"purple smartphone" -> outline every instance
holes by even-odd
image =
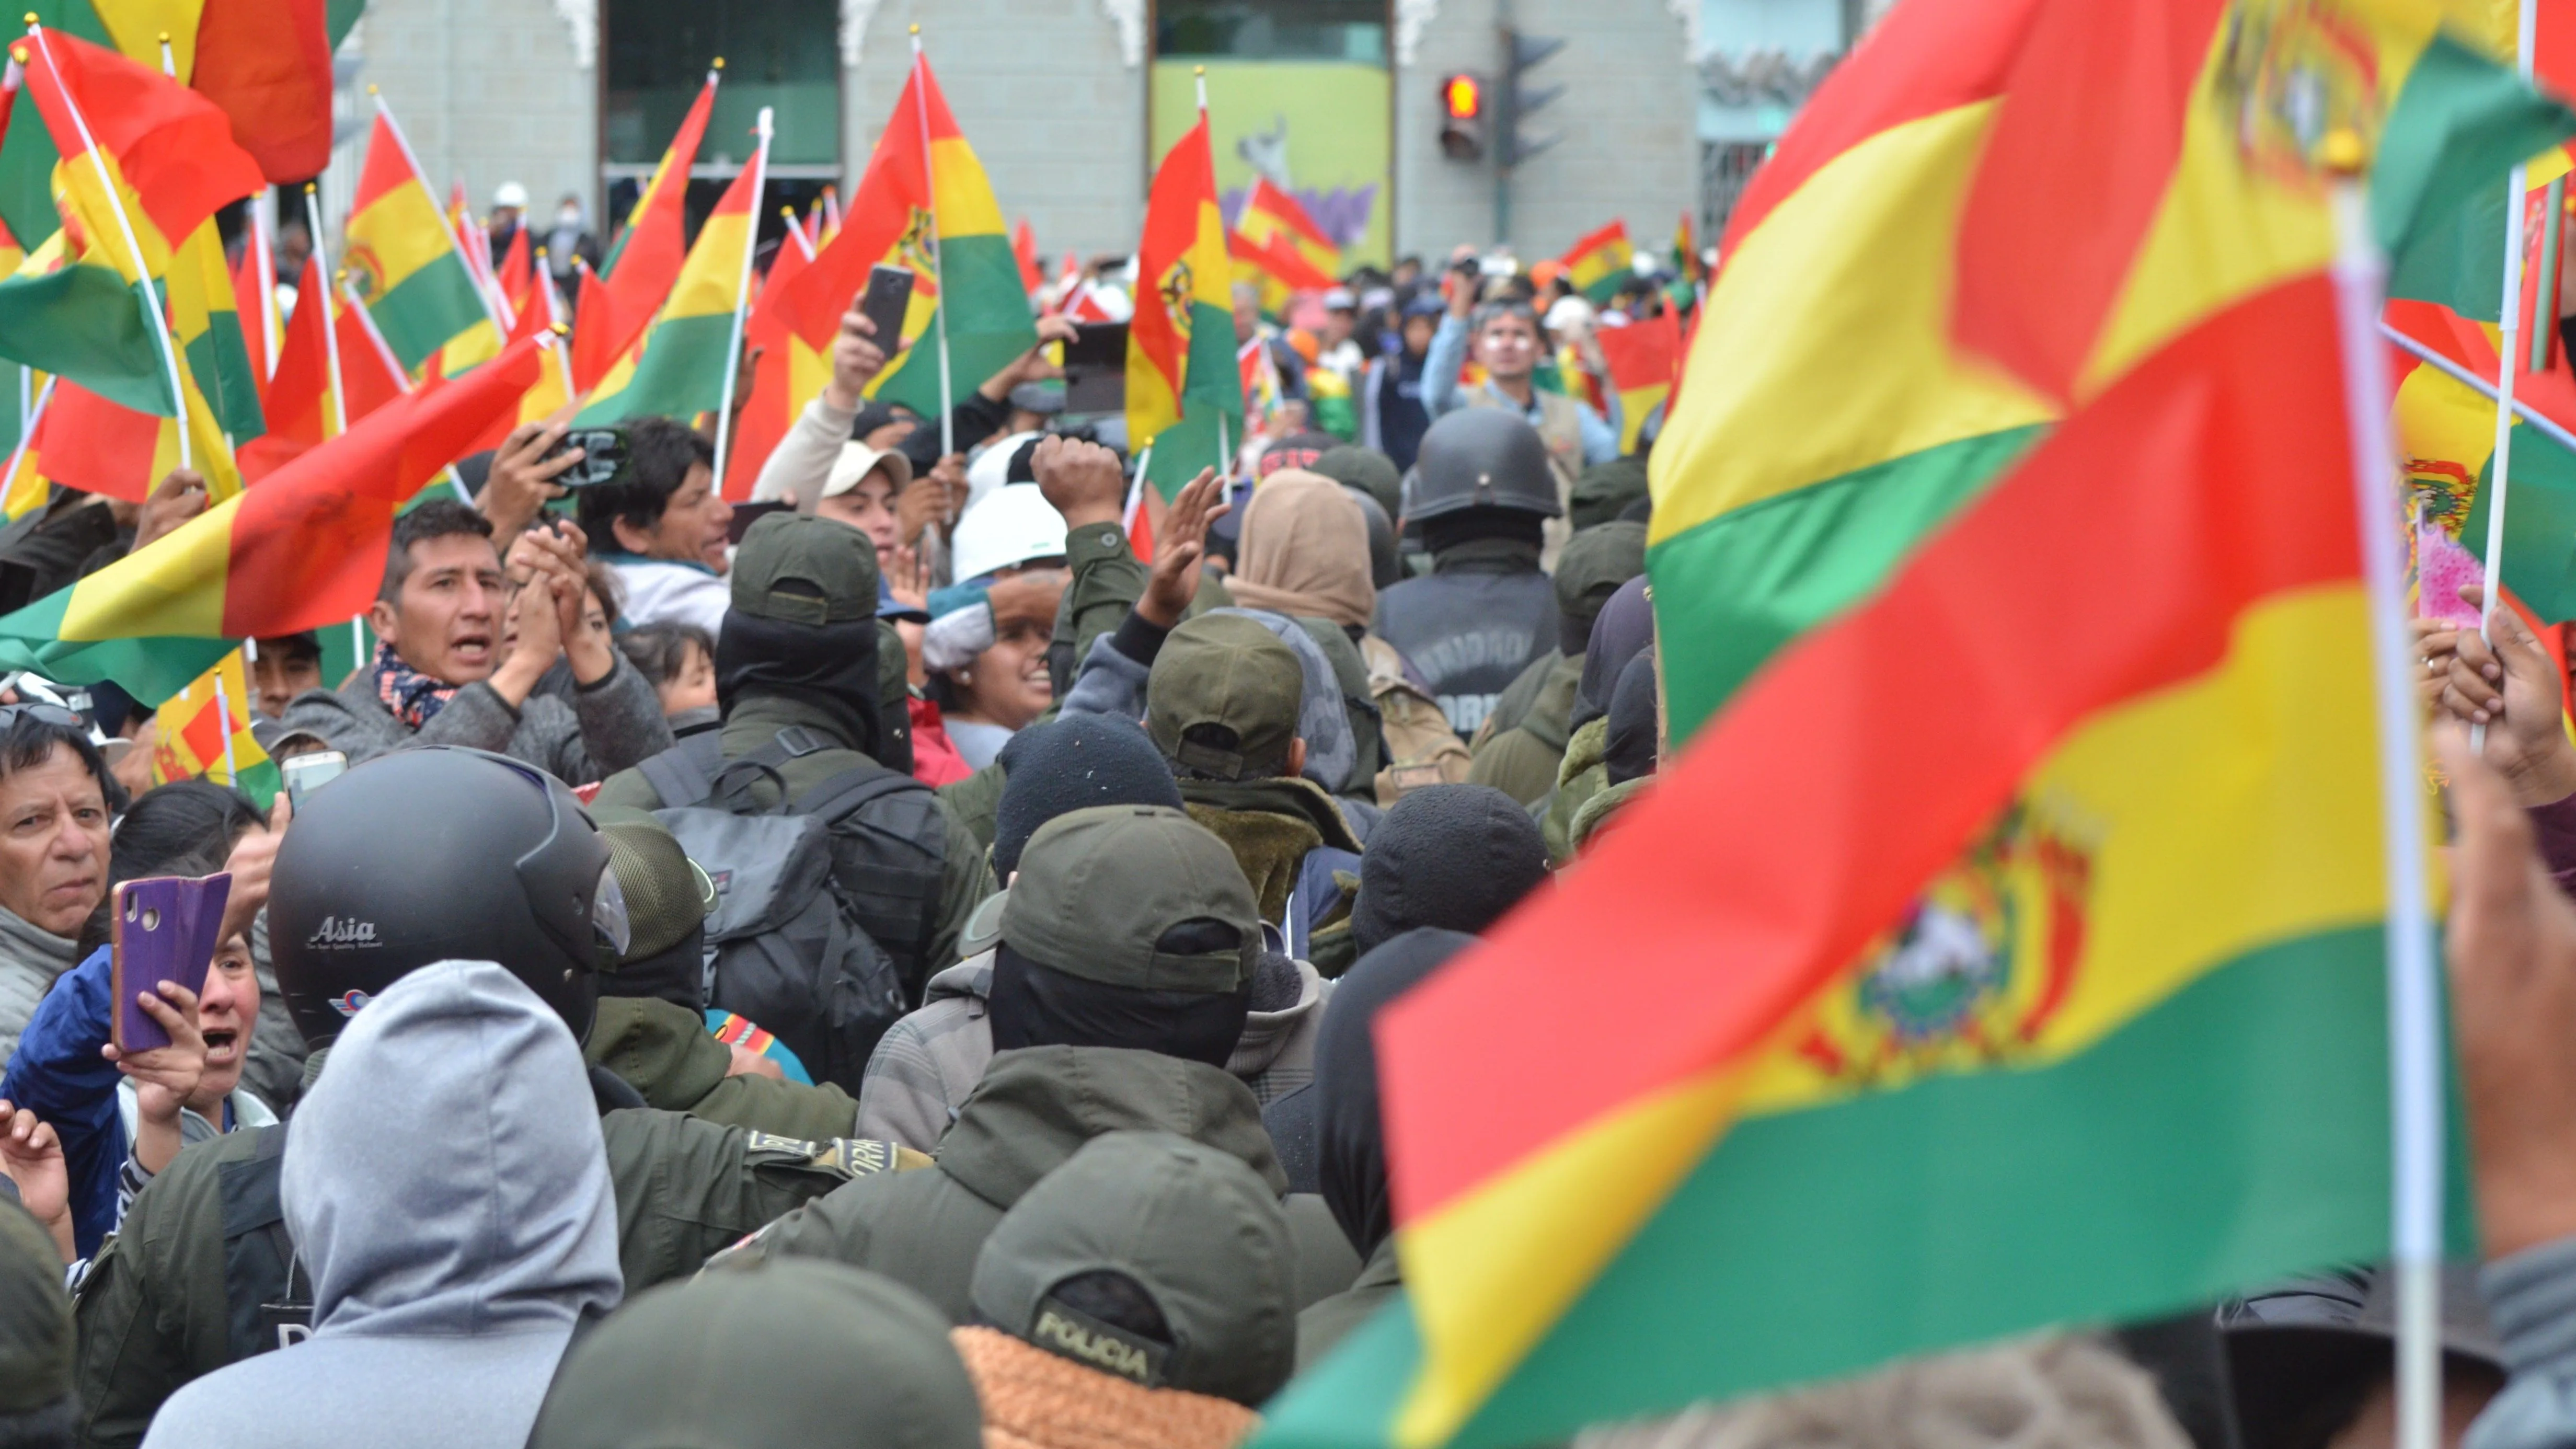
[[[169,1046],[170,1035],[139,1006],[138,995],[165,980],[200,991],[215,951],[231,883],[229,872],[199,878],[161,877],[132,879],[115,887],[113,895],[111,987],[116,1005],[111,1035],[121,1055]]]

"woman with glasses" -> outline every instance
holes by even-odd
[[[77,962],[77,936],[107,890],[110,822],[127,798],[77,714],[52,703],[0,705],[0,1063],[15,1053],[19,1037],[47,988]]]

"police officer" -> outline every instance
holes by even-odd
[[[1414,665],[1460,737],[1472,737],[1507,686],[1531,663],[1559,643],[1559,609],[1552,584],[1540,565],[1543,525],[1563,513],[1545,445],[1527,422],[1504,409],[1466,408],[1438,419],[1424,437],[1404,519],[1418,526],[1433,559],[1433,573],[1386,588],[1379,594],[1374,630]]]
[[[1172,1449],[1230,1449],[1260,1422],[1253,1411],[1287,1382],[1296,1361],[1293,1302],[1296,1250],[1287,1220],[1262,1178],[1240,1159],[1168,1132],[1128,1131],[1097,1137],[1027,1193],[998,1224],[978,1255],[970,1290],[976,1323],[952,1334],[985,1403],[988,1430],[997,1441],[1061,1449],[1130,1437],[1139,1424],[1162,1431],[1147,1437]]]
[[[311,795],[278,850],[268,911],[275,969],[284,1002],[310,1048],[307,1081],[321,1071],[331,1042],[373,996],[410,971],[447,959],[495,961],[530,987],[582,1039],[594,1025],[601,963],[629,947],[631,934],[606,843],[566,787],[530,766],[477,750],[431,748],[391,753],[358,768]],[[189,1379],[298,1338],[309,1315],[311,1285],[296,1271],[280,1208],[279,1175],[288,1126],[236,1132],[181,1153],[139,1196],[79,1290],[79,1377],[84,1443],[137,1444],[162,1401]],[[590,1070],[617,1207],[620,1260],[627,1293],[695,1270],[711,1252],[808,1199],[892,1160],[892,1144],[816,1143],[769,1136],[646,1107],[632,1087],[595,1065]]]

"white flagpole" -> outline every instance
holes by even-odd
[[[955,452],[950,354],[945,320],[948,301],[937,210],[937,182],[927,106],[928,72],[917,22],[910,27],[913,68],[912,80],[920,129],[925,174],[933,193],[930,211],[930,252],[940,276],[941,294],[934,314],[940,394],[941,449],[943,458]],[[894,346],[881,340],[880,344],[890,359]]]
[[[758,139],[752,163],[752,188],[746,212],[747,227],[723,375],[723,385],[718,404],[713,466],[715,485],[721,492],[726,469],[745,320],[749,299],[758,222],[762,213],[761,199],[765,186],[765,169],[772,138],[773,112],[768,106],[759,111],[756,126]]]
[[[2397,534],[2402,485],[2388,416],[2386,362],[2378,328],[2387,268],[2368,225],[2361,141],[2347,131],[2328,139],[2329,157],[2342,176],[2332,189],[2338,253],[2333,268],[2357,510],[2370,614],[2385,870],[2392,1149],[2392,1259],[2396,1276],[2397,1442],[2399,1449],[2438,1449],[2442,1394],[2438,1312],[2443,1205],[2443,1060],[2440,989],[2435,973],[2425,875],[2421,753],[2403,605],[2403,546]]]
[[[226,786],[237,788],[238,779],[235,761],[234,735],[229,716],[229,701],[222,674],[219,668],[214,675],[213,684],[221,733]]]
[[[151,324],[166,365],[178,419],[177,435],[178,463],[181,468],[193,467],[187,412],[186,389],[177,352],[139,239],[87,124],[68,88],[64,86],[41,25],[30,23],[29,34],[49,70],[74,126],[136,271],[143,308]]]
[[[318,202],[318,182],[307,182],[304,191],[306,218],[311,240],[310,262],[324,284],[318,290],[322,311],[327,372],[335,436],[346,432],[348,426],[344,381],[337,337],[335,308],[338,283],[330,268],[324,241],[321,209]]]
[[[2481,640],[2491,643],[2492,619],[2500,600],[2506,508],[2508,500],[2516,377],[2521,363],[2517,346],[2522,325],[2522,273],[2527,202],[2527,168],[2518,162],[2509,174],[2504,250],[2495,439],[2491,457],[2491,484],[2484,557],[2484,598],[2480,618]],[[2518,70],[2526,85],[2534,79],[2537,0],[2520,0],[2517,60]],[[2471,748],[2482,751],[2486,733],[2485,724],[2471,727]]]

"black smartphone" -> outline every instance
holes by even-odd
[[[728,537],[732,543],[739,545],[754,522],[771,513],[787,510],[791,505],[783,500],[733,503]]]
[[[1064,345],[1063,371],[1066,379],[1066,415],[1119,413],[1124,411],[1127,343],[1130,329],[1127,322],[1080,323],[1073,339]]]
[[[915,279],[910,269],[879,264],[873,267],[858,309],[874,326],[873,340],[890,360],[901,349],[903,326]]]
[[[617,481],[628,468],[628,448],[625,430],[614,427],[570,428],[545,457],[551,461],[576,448],[582,449],[582,458],[552,480],[567,488],[598,486]]]

